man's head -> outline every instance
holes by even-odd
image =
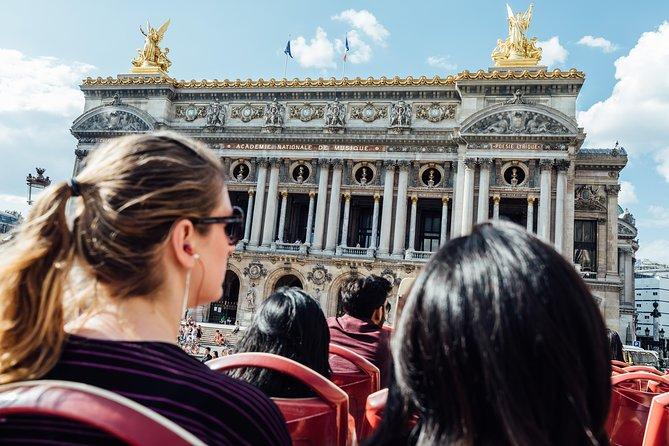
[[[340,296],[342,300],[344,311],[351,316],[363,319],[370,319],[375,323],[380,325],[384,322],[385,316],[385,311],[384,306],[389,293],[392,288],[392,284],[386,279],[380,276],[372,275],[365,278],[359,277],[350,280],[343,285],[340,292]]]
[[[208,354],[206,355],[210,354],[211,350],[210,347],[206,347],[205,350],[205,354]]]

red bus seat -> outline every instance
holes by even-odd
[[[643,446],[665,446],[669,444],[669,393],[664,393],[653,398],[648,416],[648,419],[643,440]]]
[[[348,397],[344,391],[319,374],[297,362],[281,356],[265,353],[246,352],[227,356],[208,361],[207,365],[213,370],[224,372],[238,368],[255,367],[269,369],[289,376],[300,381],[312,390],[318,396],[311,398],[273,398],[285,418],[288,430],[294,445],[319,445],[324,444],[338,446],[347,444],[349,431],[348,412]]]
[[[112,392],[89,385],[75,382],[48,380],[38,380],[13,383],[0,386],[0,419],[4,419],[6,423],[11,423],[12,416],[27,416],[35,418],[61,419],[85,426],[129,445],[138,445],[157,444],[182,446],[189,445],[206,445],[202,441],[172,421],[134,401]],[[53,439],[51,431],[45,434],[45,440]],[[34,439],[35,431],[30,438]]]
[[[615,360],[611,360],[612,365],[617,366],[623,368],[630,366],[631,365],[623,361]]]
[[[651,402],[657,394],[652,391],[654,382],[662,386],[669,385],[669,378],[643,371],[623,373],[612,377],[612,387],[611,402],[608,416],[605,427],[609,435],[611,445],[634,446],[642,444],[645,429]]]
[[[369,437],[379,426],[383,417],[383,412],[387,403],[388,393],[388,389],[384,388],[374,393],[369,395],[366,402],[365,415],[362,432],[363,437]]]
[[[354,418],[356,425],[356,432],[359,439],[363,438],[362,435],[362,430],[365,414],[365,406],[369,395],[379,390],[380,384],[380,370],[370,362],[360,355],[344,347],[330,343],[329,348],[330,357],[337,356],[353,364],[359,371],[351,373],[344,371],[337,372],[333,367],[333,373],[330,380],[347,393],[349,400],[349,412]]]
[[[629,371],[627,371],[623,368],[619,367],[615,365],[612,365],[612,373],[616,373],[620,374],[622,373],[626,373]]]
[[[625,367],[622,368],[627,372],[633,372],[642,371],[652,373],[658,375],[663,375],[663,373],[654,367],[650,366],[636,365],[629,366],[629,365]]]

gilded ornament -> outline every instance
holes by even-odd
[[[509,5],[507,3],[508,27],[508,37],[504,41],[498,39],[496,48],[493,51],[491,56],[497,67],[527,67],[536,66],[541,59],[542,50],[537,45],[537,38],[528,39],[525,33],[528,29],[532,18],[533,4],[530,5],[527,11],[514,14]]]
[[[419,119],[427,120],[434,123],[439,122],[445,119],[451,119],[455,118],[456,104],[447,104],[433,103],[431,104],[418,104],[416,107],[416,118]]]
[[[170,48],[161,49],[159,45],[163,38],[170,24],[169,18],[165,23],[156,30],[147,22],[147,33],[140,26],[140,31],[145,37],[145,43],[143,48],[138,50],[138,54],[136,58],[132,60],[131,72],[139,74],[160,74],[165,75],[171,65],[171,61],[167,57]]]

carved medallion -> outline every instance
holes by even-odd
[[[456,104],[447,104],[433,103],[431,104],[419,104],[416,108],[416,118],[427,120],[434,123],[447,119],[455,119]]]
[[[313,267],[312,271],[308,272],[307,279],[316,285],[321,286],[328,282],[332,281],[332,276],[327,270],[324,265],[318,264]]]
[[[233,106],[231,110],[230,117],[242,120],[244,122],[250,122],[251,120],[263,117],[264,108],[260,105],[248,104],[249,103],[239,106]]]
[[[301,106],[290,105],[289,110],[289,117],[293,119],[299,119],[303,122],[308,122],[314,119],[320,119],[324,117],[324,113],[325,107],[322,105],[313,105],[309,103],[306,103]]]
[[[601,186],[587,185],[577,186],[575,193],[575,208],[578,210],[583,210],[606,211],[606,196]]]
[[[383,106],[377,106],[370,102],[369,102],[362,106],[358,106],[354,105],[351,109],[351,119],[363,120],[365,122],[369,123],[373,122],[377,119],[387,117],[388,114],[387,107]]]
[[[186,121],[191,122],[198,118],[202,118],[206,116],[206,106],[202,105],[196,105],[192,103],[186,106],[181,105],[177,105],[175,113],[177,118],[182,118]]]
[[[251,280],[256,280],[267,275],[267,271],[265,267],[258,261],[254,259],[248,266],[244,268],[243,272],[244,276],[248,276]]]

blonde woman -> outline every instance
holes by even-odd
[[[10,247],[4,249],[0,261],[0,383],[39,379],[55,379],[82,382],[117,392],[169,418],[209,444],[290,444],[281,413],[268,398],[252,386],[211,371],[177,347],[180,320],[188,308],[218,300],[228,261],[243,228],[242,210],[231,207],[220,162],[210,150],[193,141],[167,132],[126,137],[113,140],[93,152],[79,175],[73,180],[53,185],[41,195]],[[47,429],[53,435],[58,431],[70,441],[100,443],[100,438],[81,430],[53,429],[53,424],[30,423],[31,429],[22,431],[19,421],[0,420],[0,438],[31,442]],[[66,204],[75,196],[76,210],[72,223],[66,220]]]

